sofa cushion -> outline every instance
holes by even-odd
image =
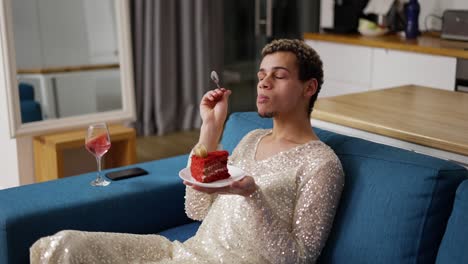
[[[26,100],[20,102],[21,119],[22,123],[26,123],[31,122],[38,121],[42,120],[42,114],[41,107],[39,103],[35,101],[30,101]]]
[[[464,181],[457,189],[454,206],[441,244],[437,258],[437,264],[466,263],[468,263],[468,245],[467,241],[468,237],[468,181]]]
[[[46,182],[7,189],[0,191],[0,263],[29,263],[29,247],[40,237],[51,235],[61,230],[67,229],[144,234],[154,234],[172,227],[190,223],[184,212],[184,197],[185,187],[177,174],[187,163],[188,155],[176,157],[138,164],[138,166],[148,171],[147,175],[112,182],[109,186],[104,188],[94,187],[89,184],[96,176],[95,172]],[[118,168],[104,172],[119,170],[124,168]]]
[[[430,263],[435,261],[437,252],[451,209],[457,186],[467,177],[467,171],[458,165],[428,156],[315,128],[317,135],[336,152],[342,163],[346,177],[344,189],[331,234],[319,260],[320,263],[375,263],[378,259],[378,263]],[[257,113],[235,113],[229,118],[222,141],[224,148],[231,151],[240,139],[251,130],[257,128],[268,128],[272,126],[271,120],[258,117]]]
[[[34,88],[31,84],[25,83],[19,83],[19,95],[20,101],[35,100]]]
[[[195,235],[201,223],[201,222],[196,221],[198,222],[195,222],[176,227],[160,232],[159,235],[165,236],[167,238],[172,241],[176,240],[182,242],[186,241],[186,240]]]
[[[442,160],[411,152],[371,142],[330,133],[322,139],[335,150],[341,161],[346,175],[346,181],[339,209],[330,238],[320,259],[322,263],[374,263],[378,259],[380,263],[430,263],[434,262],[452,206],[457,186],[468,176],[464,168]]]

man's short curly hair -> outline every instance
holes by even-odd
[[[319,56],[315,50],[301,40],[297,39],[280,39],[278,40],[274,40],[270,43],[265,46],[262,51],[262,57],[265,57],[267,55],[282,51],[287,52],[291,52],[295,55],[297,59],[297,63],[299,71],[299,80],[303,81],[307,81],[313,78],[316,79],[318,84],[316,93],[311,97],[309,104],[309,116],[312,111],[314,105],[323,83],[323,64]]]

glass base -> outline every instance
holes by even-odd
[[[106,186],[110,184],[111,182],[102,178],[103,177],[99,177],[97,178],[90,183],[93,186]]]

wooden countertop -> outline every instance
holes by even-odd
[[[56,67],[43,68],[23,69],[19,69],[17,70],[17,74],[47,74],[68,73],[73,72],[92,71],[105,70],[114,69],[118,69],[121,65],[114,63],[110,64],[105,64],[83,65],[70,66]]]
[[[408,40],[396,34],[392,34],[376,37],[368,37],[357,34],[343,34],[321,33],[304,33],[304,39],[316,40],[332,42],[344,44],[348,44],[397,50],[427,54],[468,59],[468,42],[445,40],[433,34],[424,34],[416,39],[414,40]]]
[[[468,156],[468,93],[456,92],[411,85],[392,88],[318,99],[312,114],[313,118],[401,140]]]

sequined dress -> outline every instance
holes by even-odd
[[[259,187],[257,191],[249,197],[234,195],[210,195],[187,188],[185,210],[190,218],[203,221],[196,235],[183,243],[176,241],[172,242],[160,235],[143,235],[76,231],[68,230],[38,240],[31,249],[31,263],[314,263],[318,257],[328,236],[344,183],[344,176],[340,162],[332,150],[322,142],[315,140],[282,152],[263,160],[255,160],[258,142],[272,130],[258,130],[251,132],[243,138],[230,157],[228,163],[239,167],[253,177]]]

